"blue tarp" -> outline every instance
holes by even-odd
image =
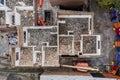
[[[115,61],[118,66],[120,63],[120,53],[119,51],[116,55],[116,61]]]
[[[116,18],[112,19],[112,22],[119,22],[118,15]]]
[[[112,17],[114,18],[118,16],[118,13],[116,9],[113,9],[112,12]]]
[[[114,22],[119,22],[118,13],[118,11],[114,8],[113,10],[112,8],[111,20],[114,24]],[[115,49],[116,49],[115,62],[116,64],[120,66],[120,47],[116,47]],[[120,41],[120,36],[115,36],[115,41]]]
[[[120,47],[116,47],[116,51],[119,52],[120,52]]]
[[[115,36],[115,41],[120,41],[120,36]]]
[[[0,3],[4,5],[4,0],[0,0]]]
[[[112,13],[111,18],[112,16],[112,22],[119,22],[118,15],[118,11],[116,9],[112,9]]]

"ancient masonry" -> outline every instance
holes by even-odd
[[[45,19],[47,24],[46,26],[35,26],[35,21],[34,23],[35,18],[34,14],[35,12],[34,7],[35,3],[31,0],[13,0],[13,4],[11,0],[9,4],[9,0],[5,0],[4,4],[1,4],[0,9],[0,14],[4,14],[4,16],[0,16],[0,25],[7,24],[9,24],[9,26],[16,26],[17,28],[18,38],[18,42],[16,46],[12,47],[10,47],[10,53],[12,57],[12,65],[15,67],[36,67],[40,66],[45,67],[56,67],[60,66],[59,60],[59,56],[64,55],[73,55],[71,56],[77,55],[78,57],[85,56],[96,56],[101,54],[101,39],[100,35],[95,35],[94,32],[94,25],[93,21],[94,13],[89,12],[63,11],[65,10],[60,11],[56,9],[59,9],[55,7],[55,8],[51,6],[49,0],[44,0],[44,2],[43,6],[49,6],[43,9],[39,8],[38,10],[39,16],[46,16],[44,15],[49,14],[53,15],[48,18],[44,17],[44,21]],[[39,12],[44,12],[42,13]]]

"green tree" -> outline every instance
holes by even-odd
[[[116,9],[120,10],[120,0],[95,0],[98,2],[99,6],[105,10],[109,10],[109,6],[110,4],[114,4]]]
[[[115,4],[117,9],[120,11],[120,0],[117,0]]]

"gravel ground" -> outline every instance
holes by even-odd
[[[6,0],[6,4],[9,8],[14,9],[14,6],[18,6],[19,5],[18,2],[22,2],[24,4],[28,6],[33,6],[33,0]]]
[[[59,54],[64,55],[68,55],[72,54],[72,48],[73,44],[72,46],[73,37],[62,37],[62,35],[59,39],[59,46],[60,50],[59,48]]]
[[[62,24],[62,26],[60,23],[60,27],[59,31],[60,33],[58,34],[67,34],[67,31],[73,31],[74,37],[75,35],[75,40],[80,40],[80,35],[83,34],[88,34],[88,19],[87,18],[83,19],[79,18],[80,19],[71,18],[67,19],[69,18],[65,19],[62,19],[66,21],[66,24]]]
[[[37,57],[36,61],[40,66],[42,63],[42,53],[37,53]]]
[[[102,51],[101,50],[102,57],[95,59],[93,63],[97,65],[107,65],[112,63],[110,62],[114,59],[115,55],[115,49],[112,48],[112,46],[114,42],[114,31],[112,31],[113,24],[110,20],[110,18],[109,13],[101,10],[97,5],[95,1],[92,1],[92,7],[91,5],[92,12],[93,10],[95,15],[94,18],[95,16],[94,23],[94,27],[95,31],[94,29],[94,34],[100,34],[101,35],[102,43],[101,41]]]
[[[34,74],[27,73],[29,74],[18,73],[16,74],[13,73],[9,74],[9,75],[7,79],[8,80],[38,80]]]
[[[95,53],[96,53],[96,37],[94,36],[83,36],[83,53],[92,53],[90,54]]]
[[[76,41],[78,42],[74,42],[74,47],[75,51],[74,49],[75,53],[79,53],[81,45],[80,47],[80,41]]]
[[[34,21],[33,14],[34,16],[33,11],[28,11],[24,10],[20,11],[22,10],[18,10],[18,13],[22,14],[21,15],[21,26],[33,26],[34,22]]]
[[[40,29],[30,29],[29,28],[28,33],[30,33],[30,43],[27,44],[32,45],[39,45],[39,43],[46,42],[48,42],[50,37],[50,30],[48,29],[44,30]]]
[[[41,46],[43,45],[42,42],[48,42],[50,46],[56,46],[57,44],[57,35],[55,34],[50,34],[50,32],[53,32],[57,29],[53,28],[54,29],[30,29],[29,28],[28,33],[30,33],[30,42],[27,44],[31,46],[31,45],[35,45],[38,46],[34,48],[36,49],[34,50],[41,51]]]
[[[57,27],[53,27],[51,30],[51,32],[57,32]]]
[[[21,56],[20,65],[32,65],[33,61],[33,52],[31,47],[29,48],[24,48],[26,47],[22,48],[21,47],[21,52],[23,52],[23,54]]]
[[[52,66],[50,65],[58,66],[59,64],[59,57],[57,53],[57,48],[52,48],[48,47],[48,49],[46,46],[45,51],[45,55],[46,53],[45,60],[45,66]]]
[[[37,80],[39,79],[35,76],[38,74],[33,74],[25,73],[27,74],[19,73],[12,73],[0,72],[0,80]]]
[[[51,35],[49,43],[50,46],[57,46],[57,34],[52,34],[54,35]]]

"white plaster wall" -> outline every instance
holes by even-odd
[[[21,17],[19,13],[15,12],[15,25],[21,25],[21,18],[19,17]]]
[[[12,25],[12,17],[13,13],[11,12],[6,12],[6,24]]]
[[[69,75],[71,76],[67,75],[42,75],[41,77],[40,75],[40,80],[115,80],[117,79],[104,78],[94,78],[91,76],[77,76]]]

